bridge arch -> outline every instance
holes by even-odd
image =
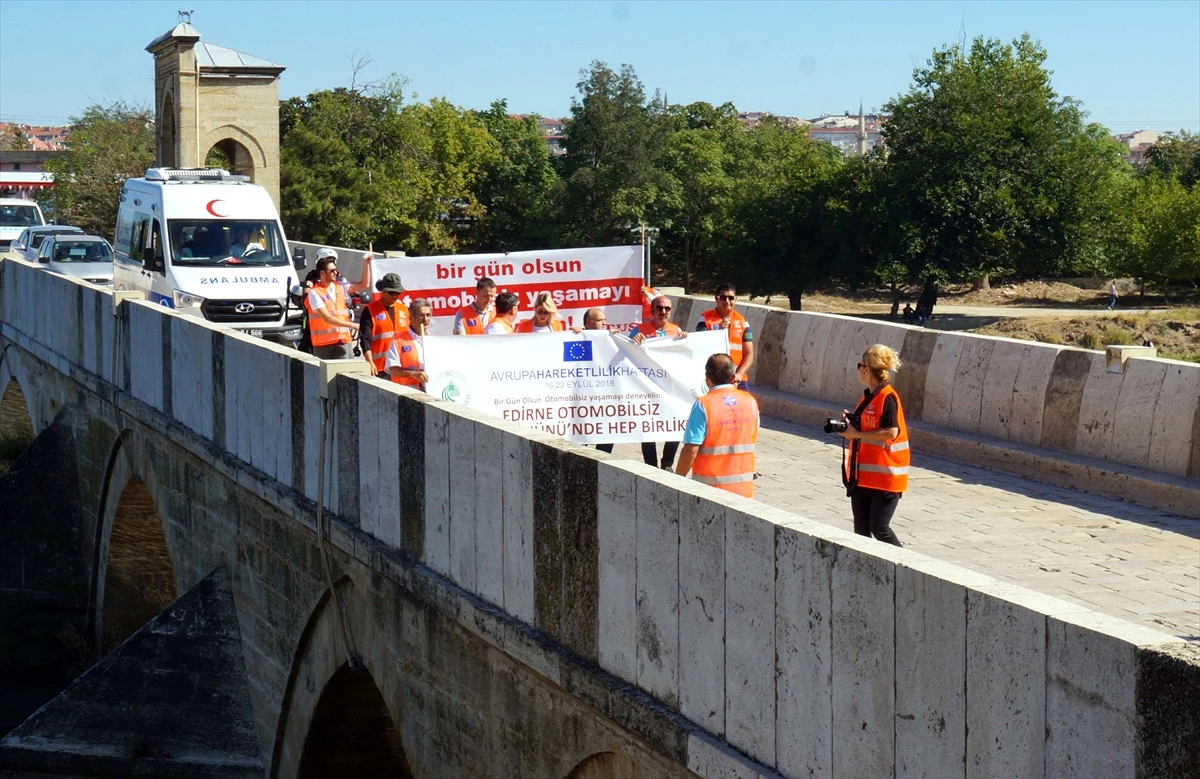
[[[0,353],[0,451],[0,459],[15,459],[36,436],[37,431],[30,399],[24,388],[30,386],[29,379],[18,358],[18,349],[9,342]]]
[[[301,779],[316,779],[329,776],[385,776],[400,779],[413,776],[404,753],[399,732],[384,700],[370,673],[364,670],[353,670],[343,663],[325,686],[318,701],[303,748],[298,774]]]
[[[644,770],[628,757],[618,752],[606,751],[591,755],[578,763],[567,775],[566,779],[632,779],[643,774]]]
[[[338,610],[328,588],[320,596],[299,638],[282,704],[271,763],[271,777],[335,775],[354,776],[413,776],[399,731],[400,716],[390,703],[398,699],[394,689],[380,689],[378,679],[396,685],[398,674],[386,672],[387,641],[372,640],[359,647],[370,652],[364,659],[366,670],[351,671],[347,666]],[[340,599],[348,612],[351,629],[371,624],[372,615],[364,608],[362,595],[348,576],[335,582]],[[345,762],[357,752],[370,759],[358,764]],[[336,730],[336,738],[327,734]]]
[[[143,464],[139,442],[130,430],[123,430],[117,437],[109,454],[100,502],[93,573],[90,621],[93,644],[99,656],[105,654],[177,598],[175,570],[161,519],[153,497],[156,493],[153,472]]]

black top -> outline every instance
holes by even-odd
[[[879,429],[883,429],[899,427],[898,422],[898,404],[894,395],[889,395],[884,402],[879,421]],[[888,386],[885,382],[873,393],[869,388],[864,390],[864,397],[854,412],[860,414],[882,388]]]

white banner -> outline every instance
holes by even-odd
[[[706,391],[704,365],[711,354],[727,351],[726,331],[697,332],[680,339],[654,338],[637,345],[624,336],[600,331],[498,336],[427,336],[424,340],[425,369],[430,378],[425,390],[431,395],[584,444],[680,440],[694,400]]]
[[[487,276],[496,282],[498,292],[516,292],[520,302],[518,320],[532,317],[534,300],[541,291],[552,294],[561,316],[568,326],[582,326],[584,312],[591,307],[603,308],[611,330],[627,331],[641,321],[642,249],[636,245],[485,254],[449,255],[425,257],[376,258],[372,260],[372,284],[389,272],[400,274],[406,292],[402,299],[407,304],[419,297],[430,301],[434,318],[429,333],[439,335],[451,334],[455,312],[474,301],[476,281]]]

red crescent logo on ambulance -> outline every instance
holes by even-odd
[[[209,201],[206,205],[206,210],[215,217],[225,217],[228,215],[218,212],[216,207],[218,203],[222,203],[225,201],[218,199]]]

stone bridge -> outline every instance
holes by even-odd
[[[6,413],[24,417],[38,436],[0,482],[0,575],[7,607],[0,607],[0,634],[33,625],[77,652],[81,675],[0,742],[0,775],[243,776],[1006,776],[1185,776],[1200,762],[1200,662],[1196,648],[1171,636],[1122,621],[568,443],[218,327],[11,261],[0,263],[0,380]],[[849,381],[831,357],[879,340],[904,343],[919,376],[925,417],[964,415],[972,400],[938,362],[953,345],[937,337],[908,351],[905,332],[841,319],[772,313],[758,330],[766,335],[758,380],[768,386],[825,381],[831,394]],[[1167,501],[1189,500],[1195,486],[1190,418],[1145,444],[1107,438],[1114,478],[1150,485],[1163,476]],[[1035,370],[1050,411],[1072,408],[1078,435],[1038,406],[1036,437],[1075,445],[1099,402],[1085,390],[1091,366],[1071,356],[1062,370],[1035,355],[1019,366]],[[1000,343],[970,351],[982,366]]]

